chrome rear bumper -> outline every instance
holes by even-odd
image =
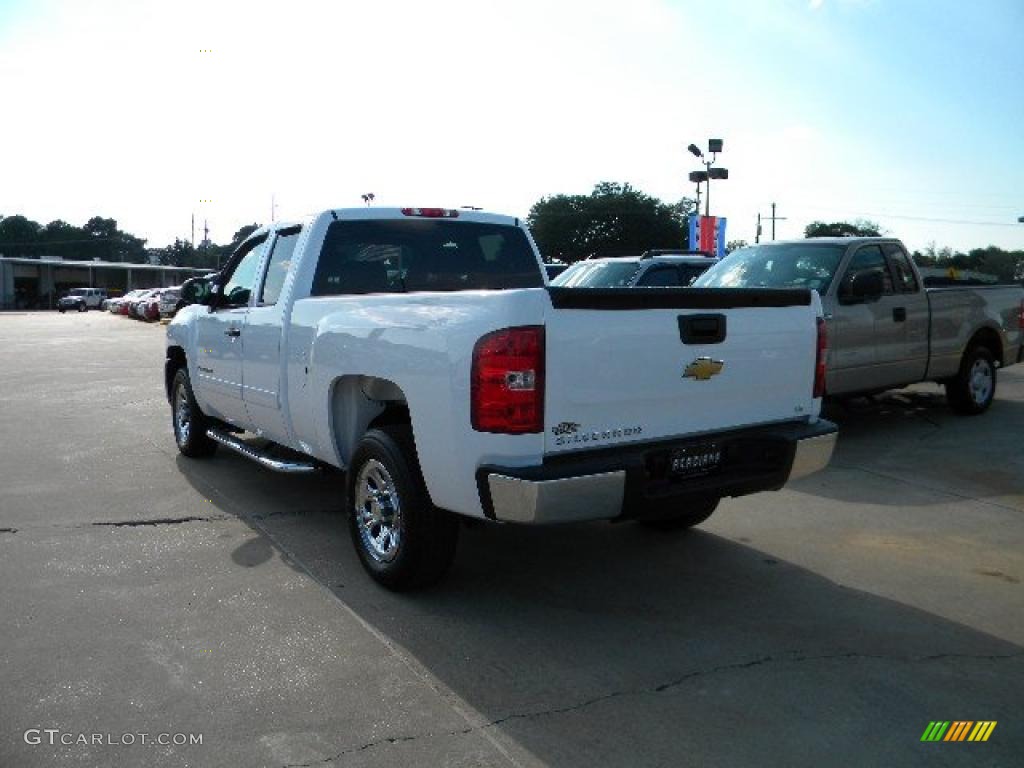
[[[787,482],[804,477],[824,469],[830,462],[837,440],[837,431],[832,433],[809,438],[797,441],[792,465]]]
[[[620,452],[584,452],[572,457],[559,457],[549,465],[522,468],[482,467],[477,476],[486,515],[497,521],[530,524],[568,523],[639,516],[656,504],[703,503],[710,499],[779,489],[792,480],[803,478],[828,466],[836,443],[836,425],[820,420],[813,424],[776,425],[724,434],[718,439],[736,448],[735,456],[763,449],[766,462],[772,456],[770,464],[743,465],[741,458],[735,458],[715,473],[681,480],[652,479],[650,457],[666,450],[666,444],[629,445]]]

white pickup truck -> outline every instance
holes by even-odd
[[[167,328],[166,382],[177,446],[188,457],[206,456],[222,444],[276,471],[307,472],[327,464],[344,470],[352,541],[367,572],[390,589],[427,585],[444,575],[454,556],[459,516],[512,523],[552,523],[631,518],[662,529],[691,527],[709,517],[721,498],[774,489],[828,464],[837,428],[819,417],[826,347],[820,300],[811,290],[576,289],[547,286],[538,252],[524,224],[512,217],[464,210],[363,208],[326,211],[303,221],[260,229],[243,243],[217,277],[185,285],[187,306]]]

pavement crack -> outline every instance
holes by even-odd
[[[327,757],[317,761],[302,763],[290,763],[285,765],[284,768],[308,768],[333,762],[345,756],[371,749],[381,746],[414,741],[421,736],[398,736],[396,737],[386,737],[365,743],[357,747],[350,748],[342,751],[332,756]]]
[[[187,516],[175,518],[160,518],[145,520],[109,521],[91,523],[92,526],[117,527],[145,527],[150,526],[173,525],[191,522],[212,522],[228,519],[224,516]]]
[[[915,656],[897,656],[852,652],[811,655],[795,651],[776,656],[766,655],[743,661],[694,670],[664,683],[644,688],[615,690],[563,706],[512,713],[477,725],[450,731],[380,738],[342,751],[332,756],[308,763],[287,764],[283,768],[308,768],[333,762],[345,756],[378,747],[414,741],[418,739],[443,736],[462,736],[484,731],[515,720],[537,719],[579,711],[600,703],[621,697],[638,696],[664,693],[694,679],[776,663],[803,663],[808,662],[858,659],[907,663],[921,663],[951,659],[989,661],[1024,658],[1024,651],[1006,654],[981,654],[949,653]]]

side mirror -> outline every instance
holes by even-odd
[[[214,295],[213,287],[210,278],[192,278],[183,284],[181,292],[181,299],[188,304],[193,304],[210,305]]]
[[[884,294],[884,277],[881,267],[855,273],[849,280],[844,283],[840,298],[847,304],[858,303],[869,303],[877,300]]]

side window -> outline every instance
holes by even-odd
[[[266,243],[266,237],[253,243],[245,254],[237,264],[228,279],[223,290],[226,306],[235,307],[244,306],[248,304],[257,279],[257,271]]]
[[[917,280],[906,253],[897,244],[886,244],[884,249],[891,265],[897,292],[912,293],[918,290]]]
[[[680,283],[678,271],[675,267],[668,266],[666,267],[656,267],[649,270],[643,275],[637,283],[638,286],[651,287],[679,287]]]
[[[301,229],[294,228],[280,231],[274,242],[258,301],[259,305],[264,306],[275,305],[279,299],[282,288],[292,262],[292,257]]]
[[[893,282],[884,256],[881,249],[878,245],[867,245],[857,250],[848,265],[840,289],[847,292],[856,275],[862,272],[878,269],[882,270],[884,286],[883,293],[888,295],[893,293]]]

